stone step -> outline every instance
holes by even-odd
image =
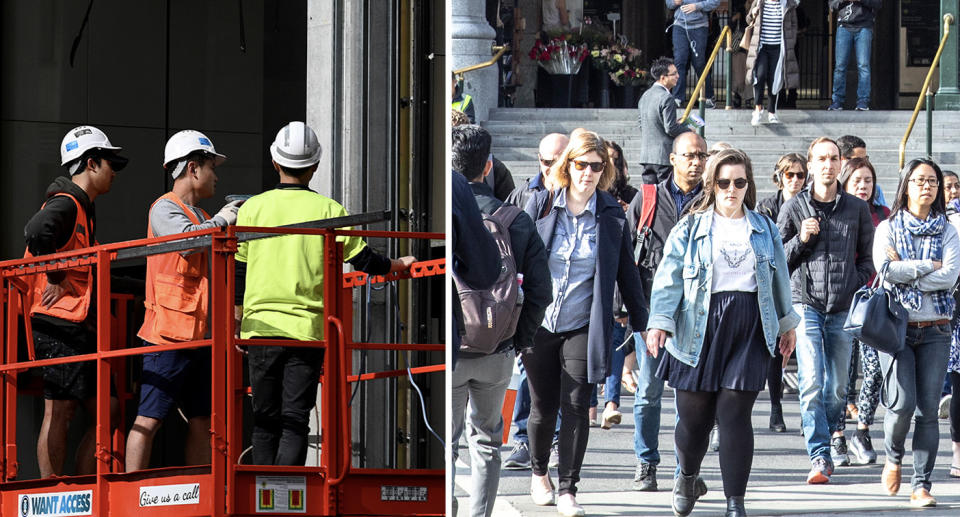
[[[487,121],[563,121],[567,122],[612,121],[637,122],[637,109],[574,109],[544,108],[497,108],[491,110]],[[777,112],[782,117],[797,122],[809,122],[857,124],[902,123],[905,128],[913,112],[902,110],[858,112],[852,111],[831,112],[824,110],[802,110],[782,109]],[[708,124],[712,121],[745,121],[749,123],[751,110],[732,110],[714,109],[705,111]],[[960,120],[960,111],[934,111],[934,121],[942,120],[951,125]],[[925,111],[918,115],[917,124],[921,125],[925,119]],[[684,110],[677,108],[678,118]]]

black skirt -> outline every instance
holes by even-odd
[[[763,391],[765,384],[771,355],[765,343],[756,292],[719,292],[711,295],[706,332],[697,367],[692,367],[680,361],[667,352],[657,371],[658,377],[668,382],[670,386],[678,390],[714,392],[722,388],[745,391]]]

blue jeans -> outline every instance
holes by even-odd
[[[830,435],[838,429],[838,422],[844,409],[849,367],[851,357],[852,337],[842,329],[847,315],[845,311],[832,314],[825,314],[811,307],[801,304],[795,304],[794,309],[802,318],[797,330],[796,354],[798,369],[802,427],[810,459],[820,456],[830,460]]]
[[[841,26],[837,30],[836,37],[835,64],[832,100],[834,104],[842,105],[846,97],[846,72],[851,50],[855,52],[858,74],[857,97],[857,106],[869,107],[871,88],[871,76],[870,63],[873,28],[862,28],[855,32]]]
[[[637,459],[641,462],[656,465],[660,463],[659,444],[659,438],[662,396],[664,387],[664,381],[656,376],[656,372],[666,350],[662,348],[657,358],[650,357],[643,348],[637,348],[637,368],[634,372],[638,385],[633,410],[635,422],[634,437],[634,449]]]
[[[605,396],[605,403],[612,402],[619,408],[620,404],[620,390],[622,375],[622,371],[625,360],[625,355],[622,349],[616,350],[624,341],[626,327],[615,321],[613,322],[612,343],[613,351],[611,361],[611,370],[606,379],[604,392]],[[598,407],[598,402],[597,395],[598,391],[595,384],[592,391],[590,403],[590,407]]]
[[[950,351],[951,329],[949,323],[923,328],[908,327],[904,349],[897,355],[895,368],[884,381],[890,406],[884,419],[884,439],[887,461],[900,465],[905,451],[905,439],[910,427],[911,419],[915,421],[912,443],[914,472],[911,483],[913,490],[931,488],[930,478],[934,468],[939,444],[938,409],[942,385],[941,374],[946,371]],[[880,362],[885,375],[893,360],[892,356],[880,353]]]
[[[674,57],[674,63],[679,73],[679,80],[672,93],[682,103],[685,99],[686,82],[688,66],[692,63],[698,79],[703,72],[710,50],[707,46],[708,27],[686,29],[674,24],[672,31],[672,37]],[[704,96],[708,99],[714,99],[714,93],[711,81],[712,72],[708,76],[704,88]],[[695,52],[691,47],[692,42]]]
[[[520,373],[520,383],[517,391],[513,416],[512,420],[517,425],[517,429],[514,433],[513,438],[514,443],[524,443],[529,445],[529,441],[527,433],[527,423],[529,416],[531,404],[530,394],[527,380],[526,371],[519,356],[516,358]],[[556,427],[553,440],[555,444],[558,441],[562,415],[562,411],[558,413]]]

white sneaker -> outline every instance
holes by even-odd
[[[753,126],[757,126],[761,125],[761,118],[763,114],[763,110],[760,111],[754,110],[752,114],[751,121],[751,125]]]
[[[548,474],[542,477],[532,474],[530,490],[531,496],[534,503],[539,506],[547,506],[555,504],[555,499],[554,486]],[[545,477],[550,487],[544,487],[542,480]]]
[[[558,498],[557,505],[558,513],[566,517],[581,517],[585,516],[585,510],[577,502],[574,495],[570,494],[564,494]]]
[[[939,405],[938,412],[938,417],[941,419],[947,419],[950,417],[949,412],[952,396],[950,393],[941,398]]]
[[[604,429],[610,429],[612,425],[621,423],[622,417],[622,413],[617,409],[610,406],[606,406],[602,414],[602,419],[600,427]]]
[[[771,124],[778,124],[780,123],[780,119],[778,117],[775,113],[769,113],[768,116],[768,123]]]

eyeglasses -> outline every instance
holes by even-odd
[[[592,162],[582,161],[570,160],[578,171],[582,171],[589,167],[592,171],[597,172],[602,172],[604,168],[604,162]]]
[[[746,187],[748,183],[746,178],[737,178],[734,180],[732,180],[733,185],[738,189],[742,189]],[[731,179],[717,179],[716,184],[719,189],[724,190],[728,189],[731,183]]]
[[[546,159],[542,158],[538,153],[538,158],[541,164],[545,167],[551,167],[556,162],[556,158],[552,159]]]
[[[908,181],[913,183],[919,187],[922,187],[926,185],[930,185],[932,187],[936,187],[940,184],[936,178],[913,178]]]
[[[688,161],[692,161],[695,159],[699,159],[702,161],[706,160],[710,156],[706,153],[702,152],[695,153],[684,153],[680,155]]]
[[[784,178],[788,179],[792,179],[796,178],[801,179],[805,179],[806,175],[806,173],[802,172],[786,172],[784,173],[783,174]]]

